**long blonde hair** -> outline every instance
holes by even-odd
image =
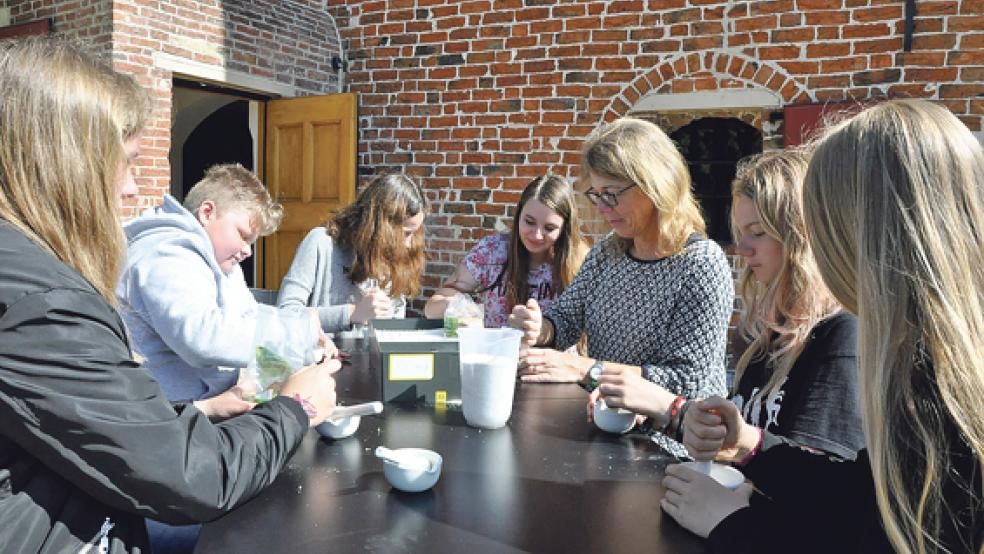
[[[420,185],[408,176],[400,174],[376,176],[359,194],[354,202],[328,218],[325,225],[334,240],[349,249],[353,257],[353,264],[349,271],[349,277],[355,284],[374,277],[392,295],[417,296],[421,289],[421,275],[425,261],[424,244],[425,225],[421,225],[413,236],[410,247],[405,248],[402,226],[407,219],[427,211],[427,199]]]
[[[836,298],[859,315],[861,387],[865,429],[881,520],[894,549],[902,554],[937,552],[943,523],[956,517],[942,497],[943,482],[952,476],[950,428],[969,444],[979,472],[984,461],[984,348],[984,150],[967,128],[946,109],[926,101],[890,101],[869,109],[840,124],[818,143],[805,183],[806,220],[820,269]],[[982,514],[984,490],[972,490],[970,481],[959,485],[973,499],[975,514]]]
[[[802,186],[809,158],[804,150],[783,150],[758,154],[745,159],[739,164],[732,186],[733,203],[743,197],[753,202],[763,229],[769,236],[782,244],[783,259],[779,272],[769,283],[760,283],[747,265],[741,271],[738,288],[744,307],[738,325],[738,332],[748,345],[736,364],[736,383],[751,362],[765,358],[772,371],[768,382],[763,388],[763,398],[781,385],[808,342],[811,331],[819,322],[839,311],[840,307],[823,282],[807,239],[802,206]],[[732,217],[732,234],[737,239],[741,235]]]
[[[43,248],[84,276],[112,306],[116,302],[114,291],[125,251],[125,241],[119,219],[115,187],[126,158],[123,144],[143,128],[150,104],[147,96],[131,77],[120,75],[107,64],[62,39],[38,38],[0,43],[0,216]]]
[[[705,223],[698,205],[691,191],[691,178],[686,162],[670,138],[655,124],[641,119],[623,118],[602,126],[591,133],[583,145],[580,174],[580,180],[587,180],[591,173],[636,184],[652,202],[656,210],[659,229],[659,250],[669,255],[679,253],[692,233],[705,233]],[[618,239],[622,250],[629,248],[628,240]]]

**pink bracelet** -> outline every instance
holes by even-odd
[[[306,399],[301,397],[299,393],[295,393],[292,398],[299,403],[304,411],[308,417],[312,419],[316,417],[318,412],[315,406]]]
[[[745,456],[741,460],[736,463],[743,466],[750,462],[754,456],[758,453],[763,443],[764,432],[762,428],[755,427],[758,431],[758,439],[753,449]]]

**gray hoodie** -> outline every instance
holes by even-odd
[[[256,346],[261,343],[261,334],[274,333],[308,345],[317,342],[310,316],[281,317],[276,308],[256,304],[238,265],[228,274],[224,274],[215,259],[212,243],[198,220],[171,196],[166,196],[163,204],[124,225],[128,241],[127,261],[117,289],[119,311],[125,322],[135,350],[145,360],[144,366],[152,371],[170,401],[208,398],[229,389],[238,379],[237,368],[244,368],[254,360]]]

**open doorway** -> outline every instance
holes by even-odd
[[[225,163],[239,163],[251,171],[256,171],[259,146],[259,113],[268,97],[175,77],[172,91],[172,140],[169,155],[171,174],[171,195],[182,202],[188,192],[203,176],[206,170],[213,165]],[[254,255],[240,263],[246,282],[252,288],[258,280]]]

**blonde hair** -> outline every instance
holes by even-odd
[[[137,136],[144,126],[150,108],[149,96],[128,76],[115,72],[110,65],[65,40],[47,37],[0,42],[0,216],[43,248],[86,278],[112,306],[116,303],[114,291],[125,252],[125,240],[119,219],[116,186],[127,161],[123,143]]]
[[[190,212],[195,213],[203,202],[207,200],[213,201],[219,214],[232,210],[244,210],[251,214],[252,223],[256,226],[260,236],[266,236],[276,231],[283,217],[283,206],[273,200],[265,186],[253,173],[237,163],[215,165],[208,169],[203,179],[194,185],[185,198],[184,207]]]
[[[744,305],[737,331],[749,345],[737,361],[735,382],[739,381],[744,371],[751,362],[766,358],[772,373],[762,392],[763,398],[781,385],[808,342],[811,331],[819,322],[839,311],[840,307],[823,282],[807,239],[802,206],[802,186],[809,158],[803,149],[766,152],[746,158],[739,163],[732,186],[733,207],[740,197],[752,201],[764,231],[782,245],[783,260],[778,273],[769,283],[760,283],[747,265],[741,271],[737,287]],[[740,233],[732,216],[732,234],[737,241]]]
[[[583,145],[580,176],[581,181],[589,180],[591,173],[636,184],[653,203],[658,218],[660,250],[670,255],[681,252],[691,233],[705,233],[705,223],[691,189],[691,177],[686,162],[669,137],[656,125],[647,121],[633,118],[623,118],[602,126],[590,134]],[[618,239],[623,250],[629,247],[629,240]]]
[[[421,187],[408,176],[400,174],[376,176],[359,194],[354,202],[328,218],[325,225],[333,240],[349,249],[353,257],[353,263],[348,276],[355,283],[362,282],[371,277],[377,279],[381,286],[388,289],[391,295],[417,296],[421,289],[421,274],[425,263],[424,244],[424,225],[420,226],[413,236],[410,247],[405,248],[402,225],[406,220],[421,213],[426,214],[427,200]]]
[[[979,407],[984,391],[984,150],[967,128],[946,109],[926,101],[888,101],[837,125],[818,143],[805,183],[806,220],[820,269],[837,299],[859,315],[861,398],[877,501],[884,528],[895,550],[904,554],[938,551],[943,523],[957,517],[942,496],[944,480],[953,477],[949,440],[967,441],[979,472],[984,463],[984,411]],[[957,486],[972,499],[972,513],[982,514],[984,490],[973,490],[969,480]],[[946,432],[955,426],[961,437]]]

